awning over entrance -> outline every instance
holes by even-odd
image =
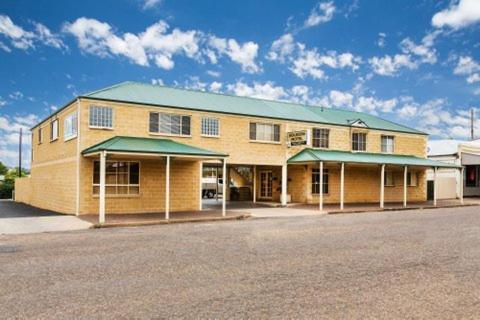
[[[377,153],[353,152],[343,151],[327,150],[306,148],[290,158],[288,161],[289,164],[316,162],[322,161],[325,162],[353,163],[370,164],[384,164],[389,165],[412,166],[447,168],[461,168],[460,166],[453,164],[412,156],[397,155]]]
[[[222,161],[224,173],[226,170],[226,159],[228,155],[184,144],[169,139],[116,136],[92,146],[82,151],[82,155],[86,157],[99,157],[100,161],[99,206],[99,224],[105,223],[105,215],[106,207],[105,203],[106,187],[106,158],[112,156],[149,157],[158,157],[165,158],[165,219],[169,220],[170,204],[170,166],[171,158],[189,158],[201,161],[205,159],[214,159]],[[225,197],[223,197],[222,204],[222,216],[226,216],[226,204]],[[223,185],[223,194],[226,194],[225,187],[225,182]],[[199,178],[199,185],[201,185],[201,172]],[[200,209],[201,211],[201,195],[200,197]],[[200,173],[202,167],[200,165]]]
[[[228,155],[184,144],[168,139],[145,138],[139,137],[116,136],[92,146],[82,151],[82,155],[86,156],[96,154],[102,151],[106,151],[109,153],[137,153],[144,154],[175,155],[201,157],[223,158],[228,156]]]

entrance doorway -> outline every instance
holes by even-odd
[[[260,171],[260,198],[265,199],[272,199],[272,171]]]

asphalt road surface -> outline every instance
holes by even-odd
[[[366,318],[430,318],[441,319],[464,318],[478,319],[480,315],[480,207],[450,209],[283,218],[109,229],[30,235],[0,236],[0,318],[70,319],[173,318],[335,318],[339,319]]]

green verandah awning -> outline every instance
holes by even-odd
[[[348,163],[371,164],[384,164],[389,165],[412,166],[448,168],[461,168],[461,166],[456,165],[414,156],[410,156],[378,153],[352,152],[306,148],[287,160],[289,164],[315,162],[323,161],[324,162],[341,162]]]
[[[226,158],[228,155],[204,149],[191,146],[168,139],[146,138],[138,137],[116,136],[92,146],[82,151],[82,155],[89,155],[97,153],[101,151],[125,153],[159,154],[168,155],[173,155],[193,156],[215,158]]]

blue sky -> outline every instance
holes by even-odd
[[[480,0],[435,1],[400,0],[252,1],[193,1],[149,0],[85,1],[23,1],[3,0],[0,4],[0,160],[10,165],[16,164],[18,128],[28,128],[78,95],[127,80],[311,104],[368,112],[431,133],[431,139],[446,138],[469,139],[469,109],[475,108],[480,118]],[[29,165],[29,139],[27,135],[24,162]],[[480,137],[480,127],[477,122],[477,132]]]

